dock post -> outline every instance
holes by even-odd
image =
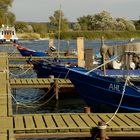
[[[84,38],[82,37],[78,37],[77,40],[77,47],[78,61],[78,66],[81,67],[85,67],[84,54]]]
[[[84,107],[84,113],[91,113],[91,108],[89,107]]]
[[[56,100],[58,100],[59,96],[58,97],[59,88],[58,83],[58,79],[54,79],[54,91],[56,96]]]
[[[102,122],[98,122],[99,135],[99,139],[101,140],[105,140],[106,138],[106,127],[107,127],[105,122],[101,121]]]

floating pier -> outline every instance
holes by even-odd
[[[110,121],[113,115],[114,114],[108,113],[97,113],[99,114],[91,113],[55,113],[33,114],[25,115],[18,114],[14,115],[12,112],[12,100],[11,87],[24,85],[28,81],[29,84],[34,83],[39,84],[36,82],[32,82],[36,79],[30,79],[29,81],[25,79],[10,79],[8,71],[9,71],[9,67],[8,55],[5,53],[0,53],[0,140],[15,140],[18,138],[57,138],[80,137],[99,137],[100,139],[105,140],[105,136],[112,137],[140,137],[140,113],[119,113]],[[42,79],[44,83],[44,79]]]

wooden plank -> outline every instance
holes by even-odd
[[[7,116],[8,112],[7,111],[7,105],[0,105],[0,116]]]
[[[0,130],[7,129],[12,129],[13,127],[13,120],[12,119],[14,118],[10,117],[0,117]]]
[[[80,114],[80,117],[86,122],[89,127],[96,127],[97,126],[95,122],[87,115],[89,114]]]
[[[39,83],[38,81],[37,78],[33,78],[32,81],[34,85],[40,84]]]
[[[129,125],[127,123],[118,117],[118,113],[113,119],[113,123],[114,121],[120,128],[120,126],[127,127]],[[107,115],[111,118],[113,114],[109,114]]]
[[[50,84],[50,80],[49,82],[47,78],[44,78],[43,80],[45,84]]]
[[[134,114],[127,114],[127,117],[132,120],[134,121],[132,122],[135,122],[139,127],[140,125],[140,118],[136,117],[138,116]]]
[[[14,118],[14,129],[18,130],[23,129],[24,131],[25,127],[23,119],[23,116],[22,116],[16,115],[18,116],[14,116],[13,120]]]
[[[7,133],[0,133],[0,140],[7,140]]]
[[[78,126],[73,120],[69,114],[66,114],[62,115],[62,117],[68,126],[74,128],[74,127],[77,128]]]
[[[45,84],[43,80],[41,79],[43,78],[39,78],[37,79],[40,85],[41,84]]]
[[[51,129],[48,129],[48,133],[56,133],[57,131],[57,127],[54,121],[53,120],[52,116],[50,115],[45,115],[43,116],[45,121],[45,122],[47,126],[47,128],[49,128]],[[52,128],[53,128],[53,129],[52,130]]]
[[[100,114],[99,116],[101,119],[102,120],[107,123],[109,120],[110,122],[110,123],[106,125],[111,126],[118,126],[118,124],[113,121],[110,121],[111,118],[106,114]],[[113,115],[113,114],[112,113],[112,115]]]
[[[16,83],[15,79],[10,79],[10,84],[15,84]]]
[[[29,115],[31,116],[27,115],[29,116],[24,116],[25,124],[26,128],[31,129],[35,128],[35,125],[33,120],[33,116]]]
[[[33,84],[32,79],[33,78],[30,78],[26,79],[28,84],[32,84],[31,85]]]
[[[90,118],[94,121],[97,126],[99,124],[97,123],[101,121],[101,120],[98,116],[97,114],[89,114]]]
[[[40,115],[35,115],[34,118],[36,125],[37,129],[42,129],[46,128],[45,123],[43,120],[42,116]]]
[[[21,83],[26,85],[27,84],[27,80],[25,79],[21,79]]]
[[[123,114],[118,114],[118,117],[126,122],[129,126],[134,127],[132,126],[137,126],[137,124],[133,121],[130,119],[128,119],[130,118],[126,116],[128,115]]]
[[[81,131],[85,131],[83,132],[87,131],[90,131],[88,126],[87,125],[81,118],[78,114],[72,114],[71,116],[72,118],[79,127],[80,127]]]
[[[62,129],[64,128],[67,128],[67,125],[66,124],[60,115],[53,115],[54,120],[56,124],[57,125],[60,132],[68,132],[70,130],[66,129]]]
[[[21,79],[15,79],[15,83],[17,84],[21,84]]]

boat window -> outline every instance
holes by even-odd
[[[14,31],[12,31],[13,36],[14,35]]]
[[[2,30],[2,34],[3,36],[3,32]]]

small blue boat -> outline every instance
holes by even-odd
[[[69,59],[65,60],[63,59],[58,61],[54,60],[35,60],[29,61],[33,64],[35,72],[37,73],[37,77],[40,78],[47,78],[51,75],[52,75],[56,78],[64,78],[66,75],[68,71],[69,70],[65,69],[65,67],[76,68],[74,69],[78,68],[76,69],[83,69],[84,71],[84,68],[76,67],[77,63],[77,60],[75,59]]]
[[[48,54],[49,53],[38,51],[34,51],[36,50],[29,49],[20,45],[16,45],[16,46],[18,50],[21,54],[23,56],[41,56],[39,57],[43,56],[47,56]]]
[[[127,81],[127,85],[124,80],[121,79],[123,78],[115,78],[107,76],[102,76],[98,75],[94,72],[90,73],[85,73],[85,72],[73,69],[68,69],[69,71],[68,77],[72,82],[79,92],[79,93],[81,96],[90,107],[95,111],[95,106],[93,105],[98,105],[96,106],[102,105],[116,109],[119,105],[121,99],[122,99],[122,103],[120,105],[120,110],[130,111],[135,112],[139,112],[140,110],[140,89],[136,87],[128,82]],[[104,110],[104,112],[108,112],[110,110]]]

